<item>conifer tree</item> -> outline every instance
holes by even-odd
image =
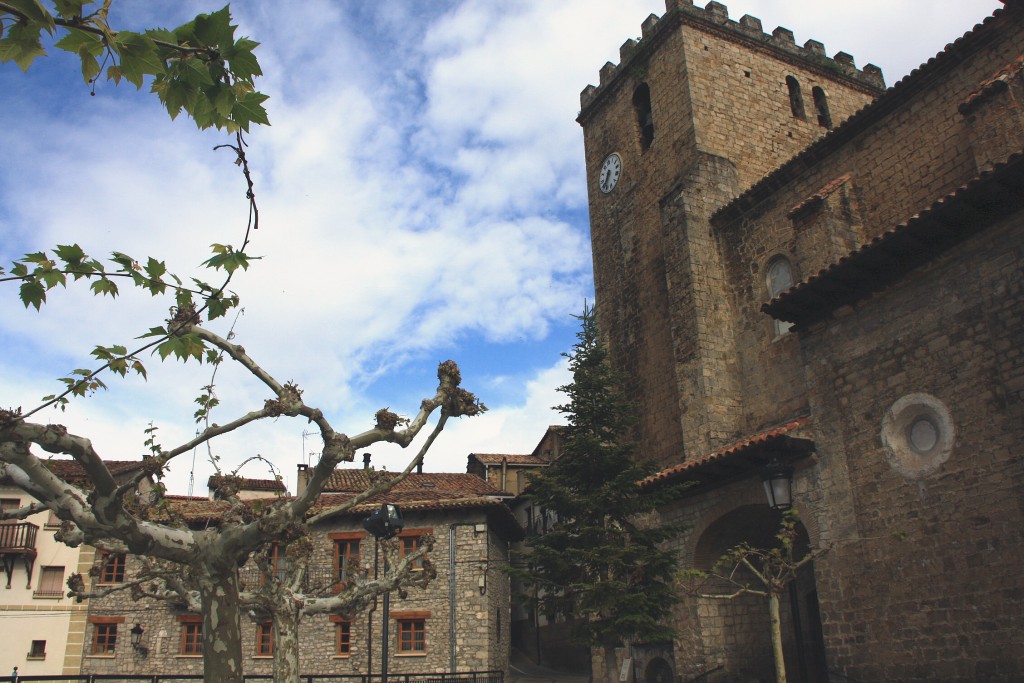
[[[676,530],[652,523],[650,515],[666,496],[642,492],[637,483],[654,469],[638,459],[628,438],[634,419],[634,407],[626,398],[599,334],[593,308],[584,307],[577,344],[567,356],[574,382],[559,389],[569,398],[566,404],[556,407],[569,423],[561,433],[563,442],[559,457],[530,480],[530,496],[551,520],[547,533],[528,538],[526,560],[530,568],[519,575],[534,590],[537,609],[550,619],[567,619],[574,622],[573,636],[578,643],[604,648],[606,674],[610,682],[616,678],[614,649],[629,642],[656,642],[670,639],[673,631],[664,623],[677,599],[672,583],[677,564],[674,553],[661,546]]]

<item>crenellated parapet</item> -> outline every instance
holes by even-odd
[[[838,52],[831,58],[827,56],[824,44],[815,40],[806,40],[802,46],[797,44],[792,30],[779,26],[769,34],[764,32],[760,18],[745,15],[737,21],[730,19],[727,6],[713,0],[703,8],[693,4],[693,0],[666,0],[666,12],[661,18],[651,13],[641,25],[641,38],[626,40],[620,48],[620,61],[618,65],[608,62],[601,68],[599,86],[589,85],[581,92],[581,109],[585,110],[622,73],[629,70],[631,63],[649,52],[671,28],[680,24],[686,24],[753,48],[767,51],[782,59],[840,80],[874,94],[886,88],[881,69],[870,63],[859,70],[855,65],[853,56],[845,52]]]

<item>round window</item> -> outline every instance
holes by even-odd
[[[909,478],[920,479],[935,472],[951,455],[955,440],[955,429],[951,414],[944,404],[929,394],[917,393],[904,396],[895,402],[886,412],[883,418],[881,437],[884,450],[891,466],[902,475]]]

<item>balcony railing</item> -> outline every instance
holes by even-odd
[[[311,593],[329,593],[345,586],[344,580],[339,580],[333,567],[321,567],[309,567],[302,587],[303,591]],[[255,589],[263,585],[265,574],[255,567],[248,566],[241,569],[239,573],[239,580],[249,589]],[[278,575],[283,579],[286,573],[282,571]]]
[[[39,527],[35,524],[24,522],[18,523],[2,522],[0,526],[0,553],[35,554],[36,538]]]

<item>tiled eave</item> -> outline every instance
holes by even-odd
[[[755,476],[774,457],[789,463],[808,457],[814,450],[814,442],[808,439],[796,437],[790,434],[806,425],[811,420],[808,415],[748,436],[700,458],[673,466],[648,477],[640,482],[641,489],[652,489],[667,485],[686,485],[682,495],[687,496],[702,493],[726,484]]]
[[[886,232],[842,259],[793,287],[762,306],[761,310],[774,318],[803,326],[826,318],[840,307],[853,304],[889,286],[913,269],[926,263],[1000,219],[1022,208],[1024,201],[1024,153],[1018,153],[939,200],[907,221]]]

